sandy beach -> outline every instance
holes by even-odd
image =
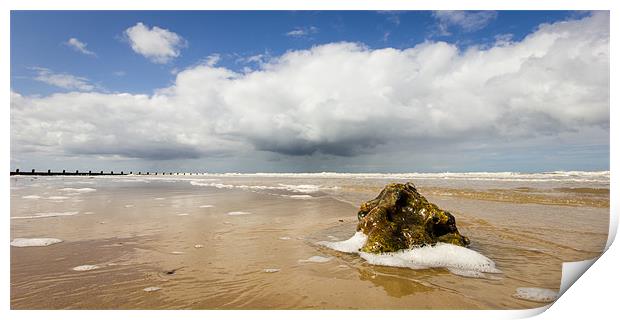
[[[597,173],[561,173],[530,175],[508,174],[426,174],[398,175],[288,174],[94,177],[11,177],[11,309],[515,309],[539,307],[550,301],[536,289],[558,292],[562,262],[590,259],[599,256],[607,239],[609,212],[609,172]],[[416,269],[374,265],[357,255],[335,251],[318,243],[346,240],[354,234],[357,221],[356,213],[361,202],[374,198],[386,183],[412,181],[426,198],[455,215],[460,232],[471,239],[470,249],[492,260],[501,272],[466,276],[445,268]],[[38,238],[58,239],[62,242],[38,246],[32,240]]]

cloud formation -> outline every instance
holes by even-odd
[[[446,10],[442,11],[436,11],[432,14],[438,21],[438,27],[440,35],[450,35],[449,27],[457,27],[466,32],[473,32],[484,28],[493,20],[497,17],[497,12],[493,11],[480,11],[476,12],[472,11],[453,11]]]
[[[314,26],[309,26],[311,27],[299,27],[292,30],[286,33],[286,35],[290,37],[299,38],[318,33],[318,28]]]
[[[71,38],[66,42],[65,43],[66,45],[83,54],[92,56],[96,56],[97,55],[93,52],[87,49],[87,44],[80,41],[76,38]]]
[[[38,67],[34,67],[30,69],[36,72],[34,80],[38,81],[57,87],[64,89],[70,90],[87,91],[91,91],[97,87],[91,83],[87,78],[83,77],[75,76],[70,74],[64,73],[56,73],[51,70],[47,68]]]
[[[139,21],[136,25],[126,29],[124,33],[133,51],[145,57],[154,63],[161,64],[165,64],[179,56],[182,48],[187,46],[187,41],[177,34],[166,29],[155,26],[150,28]]]
[[[216,66],[212,59],[178,72],[173,84],[150,95],[71,92],[31,98],[12,91],[11,104],[11,123],[12,139],[17,152],[56,152],[75,155],[96,154],[146,159],[194,158],[256,150],[291,156],[330,155],[346,157],[372,153],[378,148],[398,150],[424,150],[430,146],[464,145],[480,149],[537,139],[570,133],[609,131],[609,14],[596,12],[591,17],[543,25],[521,41],[500,41],[492,47],[471,47],[461,52],[456,45],[443,42],[425,42],[406,49],[371,49],[359,43],[331,43],[304,50],[291,51],[262,63],[259,69],[243,73]]]

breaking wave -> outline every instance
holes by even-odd
[[[315,193],[321,190],[323,188],[319,185],[311,185],[307,184],[301,185],[295,185],[279,184],[276,186],[254,185],[237,185],[227,184],[212,182],[207,182],[199,180],[191,180],[190,184],[197,186],[202,186],[215,187],[221,189],[233,189],[256,190],[279,190],[295,192],[300,193]]]
[[[510,172],[453,172],[431,173],[420,173],[416,172],[410,173],[342,173],[332,172],[310,173],[225,173],[219,174],[213,173],[205,174],[206,176],[215,177],[259,177],[294,178],[343,178],[366,179],[436,179],[459,180],[478,180],[501,181],[566,181],[589,182],[609,182],[610,176],[610,171],[550,171],[552,172],[532,173]]]

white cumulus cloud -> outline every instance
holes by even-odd
[[[187,42],[179,35],[171,31],[155,26],[151,28],[140,22],[124,31],[124,33],[130,44],[133,51],[145,57],[154,63],[164,64],[179,56],[182,48],[187,46]]]
[[[93,52],[87,49],[87,44],[82,42],[76,38],[70,38],[65,44],[70,47],[77,51],[86,55],[95,56],[97,55]]]
[[[91,93],[62,93],[43,97],[25,96],[13,91],[11,101],[11,134],[17,154],[34,150],[75,155],[95,154],[147,159],[199,158],[210,155],[224,155],[241,150],[257,150],[285,156],[314,155],[357,156],[378,150],[428,150],[429,146],[449,148],[456,145],[488,150],[496,146],[519,145],[525,148],[532,142],[556,146],[558,142],[549,137],[583,133],[580,143],[608,143],[609,121],[609,14],[597,13],[582,19],[543,25],[520,41],[505,41],[490,47],[471,47],[462,51],[455,45],[444,42],[424,42],[410,48],[398,49],[392,48],[372,49],[358,43],[332,43],[289,52],[262,63],[259,69],[241,73],[214,64],[212,59],[178,72],[173,84],[150,95]]]

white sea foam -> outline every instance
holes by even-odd
[[[97,269],[101,268],[99,267],[101,266],[93,265],[79,265],[81,266],[77,266],[73,268],[72,269],[72,270],[77,271],[89,271]]]
[[[26,196],[22,196],[22,199],[39,199],[43,197],[36,195],[28,195]]]
[[[249,215],[253,213],[249,212],[237,211],[234,211],[226,213],[231,216],[245,215]]]
[[[521,287],[516,289],[516,293],[512,295],[513,297],[520,299],[538,302],[551,302],[557,299],[558,293],[553,290],[544,288],[528,287]]]
[[[69,199],[69,197],[63,196],[49,196],[51,197],[47,197],[46,199],[53,200],[62,200]]]
[[[11,241],[10,245],[16,247],[36,247],[47,246],[62,242],[63,240],[52,238],[16,238]]]
[[[72,181],[70,182],[66,182],[63,184],[69,185],[82,184],[86,184],[91,185],[96,183],[92,181]]]
[[[356,232],[351,238],[347,240],[334,242],[324,241],[318,242],[317,244],[333,249],[337,251],[349,253],[354,253],[358,252],[361,247],[365,244],[367,240],[367,236],[362,232]]]
[[[161,287],[146,287],[148,288],[144,288],[143,291],[148,292],[153,292],[158,291],[162,289]]]
[[[459,273],[462,275],[475,276],[476,272],[483,273],[502,273],[495,266],[494,262],[488,258],[477,252],[463,247],[444,243],[438,243],[433,246],[427,246],[405,250],[392,253],[374,254],[360,252],[360,256],[371,264],[398,267],[405,267],[413,269],[440,268],[446,268],[451,271],[459,270],[460,271],[474,271],[466,273]]]
[[[131,208],[136,206],[132,204],[128,204],[123,206],[126,208]]]
[[[432,246],[427,246],[398,251],[392,253],[374,254],[359,251],[367,241],[367,236],[361,232],[357,232],[349,239],[344,241],[334,242],[323,241],[316,243],[335,250],[348,253],[358,253],[363,259],[372,264],[378,265],[398,267],[404,267],[414,269],[441,268],[446,268],[453,273],[459,275],[469,277],[485,277],[484,273],[501,273],[492,260],[477,252],[463,247],[444,243],[438,243]]]
[[[63,188],[58,190],[61,190],[59,191],[74,193],[87,193],[96,191],[96,189],[92,188]]]
[[[310,195],[291,195],[288,197],[292,198],[297,199],[310,199],[315,198]]]
[[[145,179],[142,179],[130,178],[129,177],[125,179],[116,179],[113,181],[120,182],[135,182],[150,183],[150,181]]]
[[[280,240],[290,240],[291,238],[287,236],[282,236],[284,237],[279,237]]]
[[[185,213],[181,213],[177,214],[177,216],[189,216],[189,214]]]
[[[310,257],[310,258],[302,260],[298,260],[298,262],[303,263],[311,262],[312,263],[324,263],[332,260],[332,257],[314,256]]]
[[[82,213],[85,215],[91,215],[95,214],[95,212],[89,211],[87,212]]]
[[[58,212],[40,213],[36,213],[32,215],[28,216],[16,216],[10,218],[12,219],[28,219],[47,218],[51,217],[68,216],[76,215],[80,212],[74,211],[70,211],[72,212]]]
[[[158,198],[154,198],[154,200],[165,200],[165,198],[161,197],[156,197]]]
[[[202,248],[205,246],[201,244],[196,244],[195,246],[194,244],[194,248],[198,248],[196,249]]]
[[[178,251],[169,252],[172,254],[175,255],[180,255],[185,254],[185,252],[179,251]]]
[[[314,193],[319,191],[321,187],[322,186],[316,185],[305,185],[307,184],[301,185],[296,185],[278,184],[288,190],[296,192],[305,193]]]
[[[263,272],[268,273],[273,273],[278,272],[282,269],[274,268],[268,268],[263,270],[265,271]]]
[[[212,205],[203,205],[199,206],[199,208],[211,208],[215,206]]]
[[[477,271],[454,268],[446,268],[452,273],[463,277],[474,278],[489,278],[485,273]]]

